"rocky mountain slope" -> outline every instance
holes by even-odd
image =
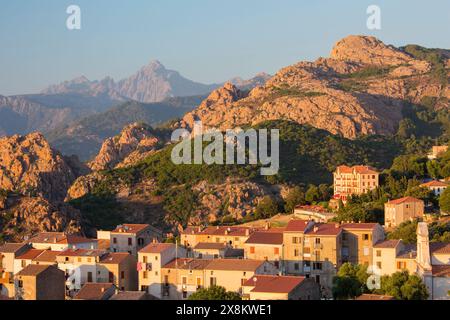
[[[155,151],[159,140],[152,129],[149,126],[138,123],[134,123],[124,128],[120,134],[114,137],[106,139],[101,148],[97,156],[88,164],[91,169],[95,171],[110,169],[126,166],[130,164],[136,163]]]
[[[66,204],[60,203],[56,205],[41,197],[31,197],[12,194],[0,196],[0,234],[1,240],[5,240],[10,242],[15,241],[19,242],[24,240],[24,237],[32,235],[38,232],[51,231],[64,231],[72,233],[77,233],[81,231],[81,223],[82,219],[79,211]]]
[[[13,136],[0,138],[0,189],[17,192],[21,194],[32,196],[40,196],[51,201],[60,201],[64,199],[66,192],[76,177],[73,171],[61,154],[53,150],[45,139],[41,133],[33,133],[25,136],[15,135]]]
[[[449,64],[448,58],[441,56],[439,61],[427,61],[428,56],[414,55],[385,44],[373,37],[357,36],[349,36],[335,45],[329,58],[320,58],[314,62],[300,62],[282,69],[262,86],[255,88],[245,95],[230,83],[215,91],[196,109],[186,115],[179,125],[191,128],[195,120],[201,120],[204,126],[225,129],[245,125],[254,125],[264,121],[281,119],[294,121],[301,124],[307,124],[350,138],[372,134],[391,134],[396,131],[404,109],[409,102],[420,104],[426,98],[437,98],[438,103],[447,107],[450,96],[448,81],[448,66],[444,73],[436,77],[436,69]]]

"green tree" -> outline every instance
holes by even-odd
[[[409,275],[407,271],[397,272],[389,276],[382,276],[381,281],[381,287],[376,293],[389,295],[393,297],[398,300],[424,300],[428,298],[428,293],[427,289],[425,285],[420,278],[416,275]]]
[[[305,194],[303,190],[303,189],[298,186],[297,186],[290,190],[290,191],[286,197],[285,202],[285,212],[288,213],[292,213],[294,209],[297,205],[301,205],[305,204]]]
[[[387,234],[387,238],[390,239],[402,239],[403,242],[408,244],[412,244],[417,242],[417,237],[416,233],[417,227],[417,222],[416,220],[414,221],[407,221],[402,223],[396,228],[391,232]]]
[[[310,185],[305,195],[305,200],[311,203],[318,201],[319,199],[320,201],[320,194],[319,189],[318,187],[314,185]]]
[[[426,165],[427,171],[429,175],[433,178],[437,179],[440,178],[440,166],[438,162],[436,161],[428,161]]]
[[[363,293],[368,291],[366,284],[369,276],[367,272],[367,266],[361,265],[356,265],[349,263],[344,263],[340,268],[337,274],[333,279],[333,284],[332,291],[334,299],[351,299],[357,297]]]
[[[213,287],[199,289],[196,292],[189,296],[188,300],[241,300],[241,298],[239,294],[235,292],[227,292],[225,288],[220,286],[211,286]]]
[[[450,212],[450,188],[446,188],[439,198],[439,205],[442,212],[446,213]]]
[[[258,204],[255,210],[255,212],[256,218],[261,219],[272,217],[278,213],[278,203],[270,196],[265,196]]]

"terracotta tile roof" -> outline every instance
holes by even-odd
[[[97,242],[97,239],[89,239],[85,237],[77,235],[67,235],[61,232],[42,232],[31,238],[29,242],[34,243],[38,243],[61,244],[73,244],[84,243]]]
[[[101,257],[99,263],[106,264],[119,264],[129,257],[130,257],[130,253],[126,252],[127,253],[119,252],[111,252],[113,253],[108,253],[102,256]]]
[[[29,250],[22,254],[16,257],[16,259],[23,260],[32,260],[34,259],[44,252],[46,250],[29,249]]]
[[[197,270],[204,270],[211,260],[201,259],[181,258],[177,258],[179,259],[174,259],[161,268],[172,269],[178,268],[176,269]]]
[[[342,230],[339,224],[333,223],[322,223],[318,224],[314,224],[314,226],[306,231],[305,234],[312,235],[319,235],[328,236],[326,235],[334,236],[338,235]]]
[[[208,228],[202,229],[198,227],[189,227],[184,230],[181,234],[194,234],[198,235],[200,234],[214,236],[214,235],[243,236],[247,236],[256,230],[249,227],[229,226],[209,226]]]
[[[157,298],[145,292],[141,291],[122,291],[115,294],[108,300],[158,300]]]
[[[259,231],[261,232],[257,232],[253,233],[245,243],[250,244],[258,244],[277,245],[282,245],[283,243],[283,233],[281,232],[269,232]]]
[[[54,268],[58,270],[60,270],[51,265],[41,265],[31,264],[27,266],[15,275],[20,276],[36,276],[49,268]]]
[[[359,165],[351,167],[343,165],[338,167],[337,166],[337,171],[339,171],[339,173],[351,173],[355,172],[361,174],[376,174],[379,172],[374,168],[369,166]]]
[[[1,246],[0,247],[0,252],[5,253],[15,253],[25,246],[27,245],[23,243],[6,243]]]
[[[432,180],[432,181],[425,183],[421,184],[420,187],[447,187],[448,185],[447,183],[436,180]]]
[[[430,252],[433,254],[450,254],[450,242],[430,242]]]
[[[287,226],[286,227],[285,232],[304,232],[308,226],[310,222],[311,221],[306,220],[294,219],[289,221]]]
[[[66,249],[58,254],[58,256],[65,256],[90,257],[94,257],[101,256],[107,253],[103,250],[93,249]]]
[[[266,262],[261,260],[237,259],[214,259],[216,260],[210,260],[210,262],[205,269],[209,270],[213,270],[234,271],[254,271]]]
[[[355,229],[368,230],[372,230],[379,224],[377,223],[345,223],[340,226],[344,229]]]
[[[152,243],[148,245],[140,250],[138,251],[141,253],[161,253],[169,249],[174,248],[175,248],[175,244],[169,243]]]
[[[388,201],[388,204],[396,204],[394,205],[405,203],[418,202],[422,202],[423,204],[423,201],[419,199],[412,197],[409,196],[405,197],[393,200]]]
[[[355,300],[395,300],[394,297],[387,295],[369,294],[362,294],[362,295],[356,298]]]
[[[146,224],[123,224],[118,226],[110,233],[128,233],[135,234],[140,232],[144,230],[145,229],[150,227],[150,225]]]
[[[390,240],[378,241],[374,246],[374,248],[396,248],[398,244],[402,241],[401,240],[393,239],[395,240]]]
[[[62,252],[57,251],[45,250],[40,255],[33,259],[33,261],[40,262],[54,262],[56,261],[56,257]]]
[[[302,276],[287,276],[265,275],[255,275],[244,283],[244,286],[254,287],[250,292],[273,293],[289,293],[299,286],[306,278]]]
[[[108,239],[98,239],[98,249],[100,249],[109,250],[110,246],[110,240]]]
[[[433,265],[432,268],[432,273],[434,277],[450,277],[450,265]]]
[[[214,249],[217,250],[221,250],[227,248],[227,245],[223,243],[215,243],[199,242],[194,248],[194,249],[201,250],[205,250],[209,249],[210,250]]]
[[[81,289],[75,296],[74,299],[79,300],[104,300],[108,298],[109,298],[108,295],[114,287],[114,284],[110,283],[86,283]]]

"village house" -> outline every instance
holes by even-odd
[[[334,198],[342,200],[345,205],[347,197],[354,195],[360,195],[375,189],[379,186],[379,173],[376,169],[369,166],[365,166],[361,165],[350,167],[343,165],[337,168],[333,175],[334,181],[333,185],[334,189]]]
[[[61,232],[41,232],[27,240],[35,249],[46,250],[59,251],[63,251],[67,249],[97,249],[97,239],[89,239],[78,235],[68,234]]]
[[[444,154],[448,150],[448,146],[444,145],[442,146],[433,146],[431,152],[427,155],[428,159],[433,160],[438,158]]]
[[[192,257],[199,259],[213,259],[224,258],[228,257],[233,256],[233,254],[236,250],[231,247],[226,243],[217,243],[199,242],[192,250]]]
[[[15,294],[14,279],[14,262],[16,257],[22,254],[30,249],[31,247],[30,245],[22,243],[6,243],[0,247],[0,295],[8,297],[13,298]]]
[[[32,264],[27,266],[15,275],[16,299],[21,300],[65,300],[65,279],[64,272],[52,265],[36,265]]]
[[[86,283],[77,294],[72,298],[75,300],[109,300],[116,292],[116,288],[113,283]]]
[[[127,252],[137,257],[137,252],[144,247],[153,241],[161,237],[161,232],[147,224],[123,224],[118,226],[113,231],[97,231],[97,238],[104,241],[109,242],[111,252]]]
[[[210,226],[205,228],[190,226],[181,232],[181,244],[189,249],[194,248],[199,243],[227,243],[231,247],[237,249],[244,249],[244,245],[251,233],[255,231],[254,229],[249,227],[233,226],[228,227],[226,226]]]
[[[43,253],[46,250],[40,250],[31,248],[19,255],[15,257],[14,262],[14,274],[16,274],[22,270],[22,269],[31,264],[33,260]]]
[[[314,280],[299,276],[259,275],[255,275],[243,284],[243,292],[242,296],[243,300],[320,300],[321,296],[319,285]]]
[[[375,244],[373,254],[373,259],[375,270],[379,275],[390,275],[399,271],[407,271],[412,274],[416,272],[417,268],[416,259],[416,246],[406,245],[400,240],[385,240]]]
[[[440,196],[448,186],[448,183],[437,180],[433,180],[426,183],[421,184],[420,187],[429,189],[431,191],[437,196]]]
[[[267,230],[254,232],[249,238],[244,245],[245,259],[261,260],[265,260],[271,262],[278,269],[282,268],[281,264],[283,259],[283,228],[272,228]]]
[[[138,262],[137,266],[138,274],[138,287],[140,291],[144,291],[159,299],[163,298],[163,285],[169,282],[163,282],[162,267],[178,257],[185,258],[186,256],[186,250],[182,247],[168,243],[151,243],[138,252]]]
[[[119,289],[123,291],[134,291],[138,289],[138,277],[136,267],[136,260],[130,253],[124,252],[110,252],[101,256],[97,265],[98,273],[98,282],[105,282],[112,283]]]
[[[399,226],[402,222],[410,221],[416,219],[422,219],[424,215],[424,202],[421,200],[410,196],[388,201],[384,207],[385,219],[384,226],[390,228]]]

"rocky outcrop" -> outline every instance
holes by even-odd
[[[9,137],[0,138],[0,189],[18,192],[22,194],[33,196],[40,196],[51,201],[59,201],[63,200],[68,189],[76,177],[71,168],[60,154],[52,149],[41,133],[34,133],[24,136],[17,135]]]
[[[185,116],[179,125],[192,128],[194,121],[200,120],[206,128],[214,127],[224,130],[246,125],[255,125],[267,120],[289,120],[302,124],[308,124],[348,138],[372,134],[391,134],[395,132],[402,115],[402,109],[407,101],[418,103],[425,97],[435,97],[448,96],[449,89],[431,80],[429,62],[415,59],[409,55],[372,37],[356,36],[349,36],[336,44],[331,53],[331,58],[321,58],[313,62],[301,62],[282,69],[262,86],[254,88],[247,96],[240,95],[238,89],[229,83],[214,92],[196,109]]]
[[[32,197],[15,195],[11,195],[0,199],[0,233],[6,241],[23,241],[24,236],[29,236],[38,232],[52,231],[56,231],[60,232],[65,231],[71,233],[77,233],[81,231],[81,227],[80,223],[81,219],[80,212],[68,205],[61,203],[56,205],[41,197]]]
[[[102,146],[100,151],[93,161],[89,162],[89,167],[93,170],[97,171],[101,170],[112,169],[118,166],[125,166],[141,160],[155,150],[159,141],[151,128],[144,124],[134,123],[124,128],[120,134],[112,138],[106,139]]]

